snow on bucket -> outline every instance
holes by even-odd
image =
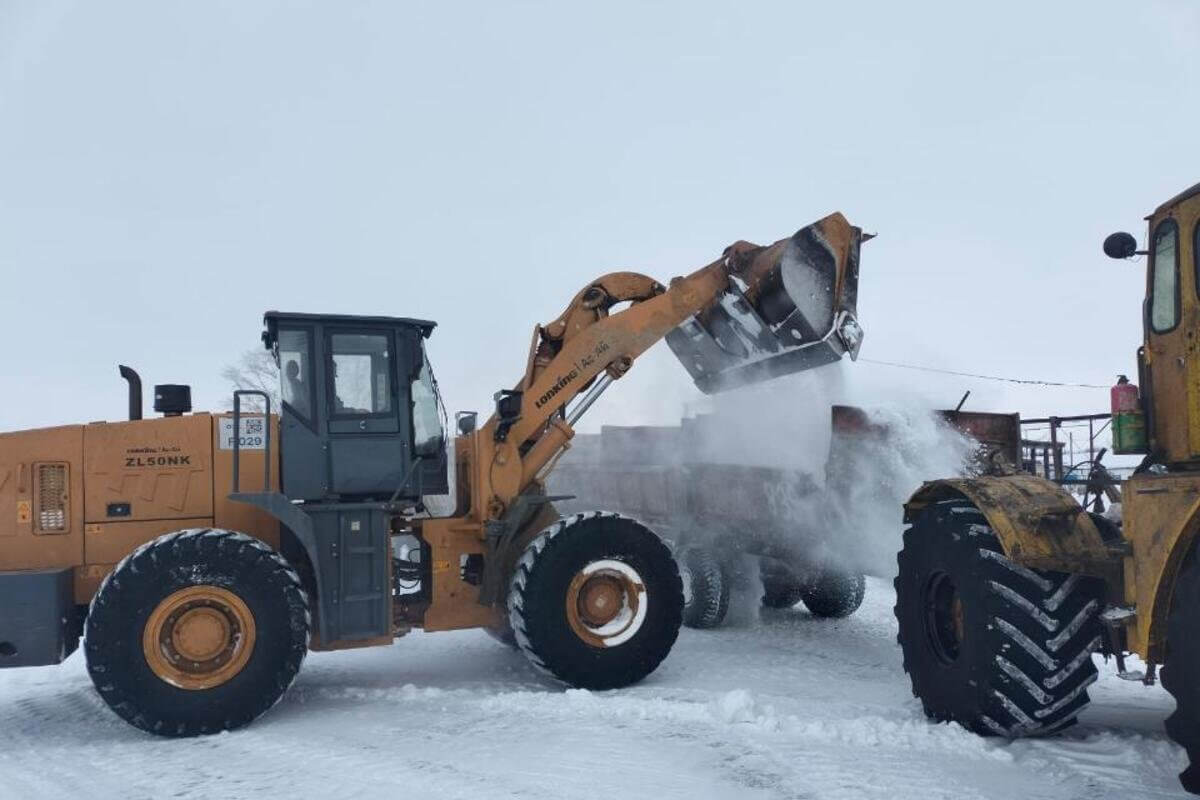
[[[727,290],[709,307],[694,315],[665,337],[668,344],[701,390],[709,394],[810,369],[838,361],[847,353],[855,360],[864,334],[856,318],[856,308],[860,245],[867,237],[837,212],[798,231],[795,235],[765,248],[739,241],[725,251],[725,263],[730,275]]]

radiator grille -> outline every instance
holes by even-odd
[[[37,529],[44,532],[62,532],[67,530],[68,514],[68,485],[67,464],[37,464],[37,495],[36,499]]]

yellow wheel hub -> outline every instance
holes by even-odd
[[[179,688],[191,690],[210,689],[226,683],[244,668],[252,653],[256,637],[255,621],[246,604],[234,593],[222,587],[199,585],[178,590],[162,600],[151,614],[143,631],[143,650],[148,665],[160,679]]]
[[[619,646],[634,636],[645,622],[647,606],[647,592],[643,580],[632,566],[616,560],[600,560],[589,563],[574,576],[568,587],[565,608],[568,623],[572,631],[587,644],[599,648]]]

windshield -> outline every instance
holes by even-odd
[[[340,333],[330,336],[333,385],[333,414],[338,416],[351,415],[381,415],[391,413],[391,362],[389,350],[390,335],[380,333]]]
[[[422,346],[421,350],[422,364],[419,374],[411,385],[414,452],[418,455],[435,456],[440,453],[444,443],[445,414],[438,391],[436,381],[429,366],[429,361]]]

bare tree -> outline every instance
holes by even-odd
[[[236,363],[226,365],[221,371],[220,376],[229,382],[234,389],[252,389],[265,392],[270,397],[272,410],[278,413],[280,384],[278,367],[271,353],[263,348],[244,351]],[[243,409],[262,412],[262,402],[251,397],[243,400]],[[226,404],[232,409],[232,396]]]

